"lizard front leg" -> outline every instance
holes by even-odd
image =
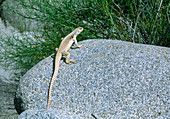
[[[79,48],[83,46],[84,45],[79,45],[77,42],[76,35],[74,35],[73,38],[75,43],[78,48],[79,46]]]
[[[66,55],[66,63],[74,62],[78,62],[75,60],[69,60],[70,56],[70,53],[65,51],[64,52],[63,50],[62,55]]]

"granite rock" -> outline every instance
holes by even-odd
[[[74,115],[67,113],[66,114],[60,113],[56,110],[55,109],[51,110],[39,109],[41,110],[27,110],[20,114],[21,115],[17,118],[20,119],[79,119],[84,118],[79,115],[74,114]]]
[[[83,117],[87,117],[87,115],[94,115],[98,118],[126,118],[124,117],[133,118],[157,118],[164,119],[169,117],[169,109],[170,105],[168,95],[169,97],[169,87],[168,87],[170,76],[170,49],[168,48],[148,45],[138,44],[115,40],[109,40],[101,39],[97,40],[86,40],[78,43],[84,46],[80,48],[74,48],[70,50],[71,58],[79,61],[75,63],[66,64],[61,59],[59,72],[57,78],[54,83],[53,88],[50,106],[50,109],[55,109],[62,113],[68,112],[72,114],[78,114]],[[45,109],[47,105],[47,100],[49,85],[53,71],[53,58],[49,57],[41,61],[26,73],[20,81],[16,95],[16,100],[17,108],[19,113],[28,109],[35,110]]]

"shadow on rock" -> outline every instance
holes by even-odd
[[[21,114],[24,110],[22,106],[23,102],[21,98],[17,98],[16,95],[14,99],[14,104],[18,114]]]

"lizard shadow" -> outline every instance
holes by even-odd
[[[57,53],[56,51],[54,55],[51,55],[51,57],[53,60],[53,71],[52,76],[53,76],[55,68],[55,58],[57,54]],[[65,64],[67,62],[64,60],[66,60],[65,56],[62,56],[61,59]]]

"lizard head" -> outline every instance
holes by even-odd
[[[76,35],[80,34],[83,30],[83,27],[78,27],[77,30]]]

